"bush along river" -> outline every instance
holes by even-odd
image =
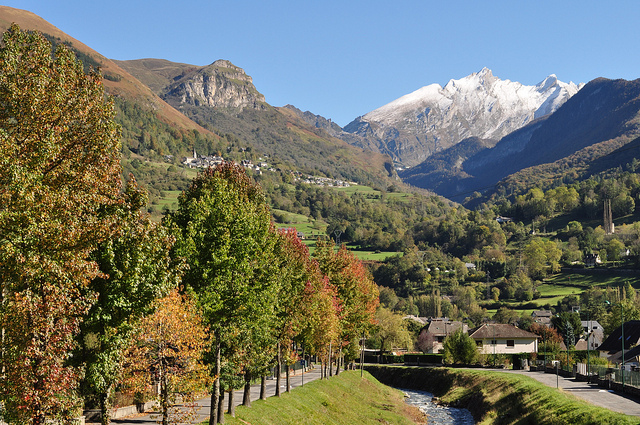
[[[398,388],[406,394],[405,402],[411,405],[418,407],[422,412],[426,414],[429,425],[473,425],[475,421],[469,410],[465,409],[440,406],[433,402],[433,394],[423,391]]]

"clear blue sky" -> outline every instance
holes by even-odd
[[[640,79],[640,1],[557,1],[481,1],[375,0],[371,1],[189,0],[106,0],[7,0],[2,4],[31,11],[109,58],[116,59],[160,58],[197,65],[206,65],[218,59],[227,59],[246,70],[269,104],[280,107],[288,103],[332,119],[342,127],[353,119],[423,86],[433,83],[445,84],[451,79],[458,79],[488,66],[497,77],[530,85],[540,83],[548,74],[556,74],[561,81],[586,82],[598,77]]]

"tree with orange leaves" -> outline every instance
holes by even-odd
[[[161,408],[161,425],[187,422],[195,416],[195,397],[206,391],[209,379],[208,367],[203,363],[203,357],[207,344],[207,332],[194,300],[186,295],[181,295],[174,289],[169,295],[156,301],[156,311],[142,320],[134,342],[125,355],[125,376],[124,385],[131,391],[144,392],[146,387],[157,382],[159,386],[158,402]]]
[[[357,358],[358,342],[362,333],[367,332],[374,323],[374,317],[379,301],[379,291],[370,274],[359,259],[342,245],[336,253],[333,243],[325,240],[317,242],[314,256],[318,261],[322,272],[328,277],[330,284],[334,287],[341,305],[340,318],[341,329],[340,333],[339,350],[347,347],[346,358],[350,360]]]

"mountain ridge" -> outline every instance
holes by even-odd
[[[357,134],[369,140],[368,144],[389,155],[400,164],[414,166],[420,163],[433,154],[470,137],[498,140],[534,120],[553,112],[583,86],[572,83],[562,83],[553,73],[535,86],[529,86],[495,77],[487,67],[481,71],[457,80],[452,79],[443,88],[438,84],[431,84],[399,98],[356,119],[344,127],[345,131]]]
[[[385,187],[397,178],[390,159],[378,153],[364,150],[348,143],[337,135],[337,130],[328,125],[319,124],[293,106],[277,108],[269,105],[253,84],[252,79],[239,67],[226,60],[218,60],[207,66],[195,66],[154,59],[117,62],[124,68],[139,76],[142,81],[153,84],[154,91],[172,106],[196,122],[220,134],[231,134],[270,157],[276,157],[306,173],[319,172],[328,176],[338,176],[352,181],[371,182]]]
[[[569,175],[573,179],[587,176],[590,162],[595,161],[630,142],[640,135],[640,79],[631,81],[599,78],[588,83],[574,96],[562,105],[555,113],[533,122],[501,139],[494,147],[480,150],[469,156],[459,165],[464,174],[460,172],[456,175],[449,173],[449,184],[444,188],[441,184],[437,191],[441,196],[450,197],[458,193],[465,193],[497,184],[504,193],[514,193],[516,187],[543,186],[556,174],[555,180]],[[400,176],[408,183],[427,188],[434,185],[433,175],[440,169],[435,162],[428,160],[414,168],[400,172]]]

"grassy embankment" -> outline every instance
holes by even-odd
[[[347,371],[326,380],[314,381],[296,389],[290,393],[284,393],[280,398],[271,397],[264,401],[255,401],[249,409],[238,405],[235,418],[226,415],[224,423],[232,425],[276,425],[299,424],[311,425],[396,424],[405,424],[426,423],[426,421],[416,408],[407,405],[401,392],[380,383],[365,371],[365,379],[361,379],[359,371]]]
[[[590,404],[572,395],[544,385],[527,376],[514,375],[478,370],[466,370],[442,368],[415,368],[374,366],[367,369],[379,380],[389,385],[428,391],[441,398],[443,402],[451,405],[468,408],[474,416],[477,424],[590,424],[638,424],[638,418],[617,413]]]

